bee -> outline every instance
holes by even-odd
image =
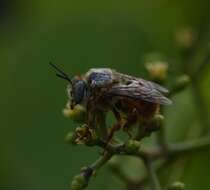
[[[67,80],[69,83],[67,90],[71,109],[78,104],[82,105],[86,108],[87,114],[87,124],[90,128],[94,128],[95,119],[95,115],[101,112],[105,113],[109,111],[112,111],[117,121],[117,123],[113,127],[113,131],[109,133],[111,137],[115,131],[121,128],[128,128],[139,120],[137,119],[142,117],[145,121],[151,118],[158,112],[160,105],[169,105],[173,102],[164,95],[164,94],[168,93],[168,90],[156,83],[132,76],[121,73],[109,68],[97,68],[91,69],[85,74],[81,76],[76,76],[71,78],[59,68],[51,63],[51,66],[57,71],[56,75],[61,78]],[[122,122],[122,112],[124,116],[124,122]]]

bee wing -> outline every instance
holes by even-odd
[[[134,81],[134,83],[127,85],[116,85],[111,88],[107,93],[106,91],[106,95],[111,97],[116,96],[121,97],[125,97],[133,99],[146,101],[148,102],[155,103],[163,105],[169,105],[173,102],[170,100],[161,94],[163,93],[160,92],[152,86],[147,84],[147,83],[143,85],[140,83],[135,83]]]
[[[147,81],[143,79],[139,79],[140,82],[141,80],[143,84],[144,83],[146,85],[151,86],[151,88],[154,88],[158,91],[162,93],[169,93],[168,89],[167,89],[164,87],[163,87],[160,85],[156,83],[149,81]]]
[[[128,81],[126,82],[131,81],[131,82],[135,81],[138,82],[142,85],[147,86],[148,89],[153,88],[162,93],[168,93],[169,91],[165,88],[158,84],[150,81],[145,80],[141,78],[136,77],[124,74],[117,72],[114,73],[114,74],[123,81]]]

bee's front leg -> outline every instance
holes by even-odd
[[[92,101],[88,101],[86,109],[87,110],[86,123],[87,124],[89,128],[94,129],[96,128],[96,118],[94,108],[94,102]]]

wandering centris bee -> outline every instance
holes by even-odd
[[[155,113],[159,110],[159,105],[170,105],[171,101],[166,97],[162,94],[168,93],[168,90],[158,84],[143,79],[120,73],[114,70],[108,68],[104,68],[90,69],[85,75],[77,76],[71,78],[55,65],[51,64],[55,69],[58,73],[55,75],[66,80],[69,82],[68,88],[67,88],[71,110],[75,105],[79,104],[85,107],[87,112],[87,119],[86,123],[90,128],[94,128],[95,116],[96,114],[101,112],[105,113],[109,111],[112,111],[118,122],[114,127],[113,131],[121,128],[126,128],[138,121],[138,118],[148,119],[153,117]],[[122,112],[124,121],[122,125],[122,123]]]

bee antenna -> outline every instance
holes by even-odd
[[[57,75],[58,77],[68,81],[69,81],[71,85],[72,83],[72,82],[68,75],[55,65],[51,62],[49,64],[59,73],[56,73],[56,77]]]

